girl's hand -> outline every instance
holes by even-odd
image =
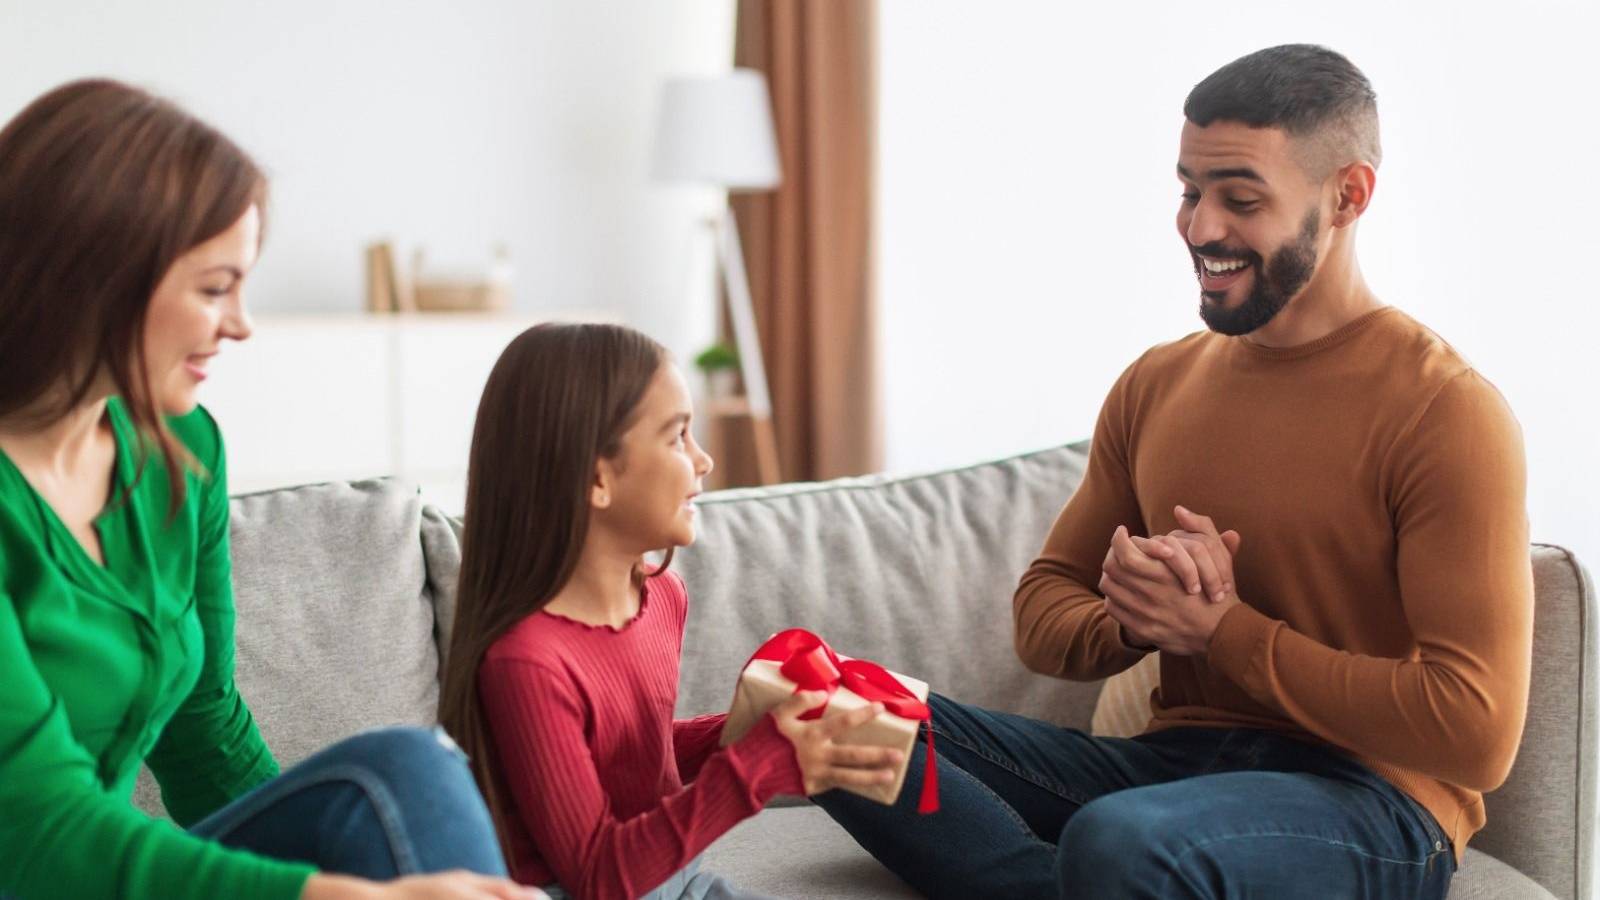
[[[411,876],[384,883],[349,877],[319,873],[308,881],[301,896],[303,900],[549,900],[549,895],[537,888],[520,886],[506,879],[484,876],[464,871],[452,871],[438,874]]]
[[[807,711],[822,705],[829,696],[823,692],[800,692],[771,710],[780,732],[792,743],[802,776],[805,795],[810,796],[838,787],[868,787],[892,783],[896,776],[896,767],[904,758],[900,751],[888,748],[837,744],[834,739],[867,722],[883,711],[881,702],[851,712],[808,721],[798,718]]]

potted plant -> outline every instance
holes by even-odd
[[[708,398],[725,398],[734,396],[736,380],[739,369],[739,358],[736,350],[724,342],[719,341],[695,356],[694,363],[706,379]]]

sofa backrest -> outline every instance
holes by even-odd
[[[738,667],[767,634],[791,626],[811,627],[841,650],[919,677],[958,699],[1087,729],[1099,686],[1047,679],[1024,670],[1012,651],[1010,605],[1013,587],[1082,474],[1086,448],[1076,444],[947,472],[905,478],[881,477],[712,493],[702,498],[698,542],[680,553],[675,566],[690,586],[691,610],[683,657],[679,712],[686,715],[726,709]],[[358,730],[385,724],[429,724],[435,719],[440,646],[447,646],[460,556],[459,522],[420,502],[415,487],[389,480],[316,485],[242,496],[232,501],[238,684],[271,748],[285,767]],[[1487,798],[1489,825],[1472,844],[1529,874],[1561,897],[1587,897],[1592,880],[1597,674],[1595,596],[1588,575],[1567,550],[1539,545],[1532,550],[1537,601],[1530,709],[1519,756],[1506,784]],[[136,793],[136,804],[159,815],[159,801],[145,772]]]
[[[768,635],[790,626],[812,629],[845,655],[867,658],[928,682],[933,689],[963,701],[1087,728],[1098,687],[1041,677],[1025,669],[1013,651],[1011,600],[1018,578],[1039,551],[1049,527],[1081,477],[1086,458],[1082,447],[1064,447],[960,469],[910,477],[874,477],[709,494],[701,500],[697,543],[680,551],[674,566],[688,584],[691,606],[680,687],[680,711],[700,714],[727,709],[740,666]]]

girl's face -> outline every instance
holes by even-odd
[[[664,362],[658,369],[638,406],[633,423],[621,439],[621,449],[614,459],[601,459],[591,497],[596,520],[640,553],[692,543],[695,537],[693,498],[702,491],[702,478],[712,470],[713,459],[697,444],[690,430],[692,414],[690,393],[682,375],[674,364]]]
[[[157,408],[167,415],[182,415],[194,410],[198,385],[207,377],[206,368],[211,357],[217,354],[223,339],[245,340],[253,329],[244,308],[241,285],[256,259],[260,234],[260,212],[254,204],[226,231],[189,250],[172,263],[154,292],[147,312],[141,358],[149,376]]]

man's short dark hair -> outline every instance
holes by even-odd
[[[1381,158],[1375,91],[1364,74],[1344,56],[1321,45],[1289,44],[1259,50],[1227,64],[1195,86],[1184,103],[1186,119],[1203,128],[1218,120],[1238,122],[1253,127],[1279,127],[1301,142],[1305,168],[1319,178],[1349,162],[1366,161],[1377,167]]]

